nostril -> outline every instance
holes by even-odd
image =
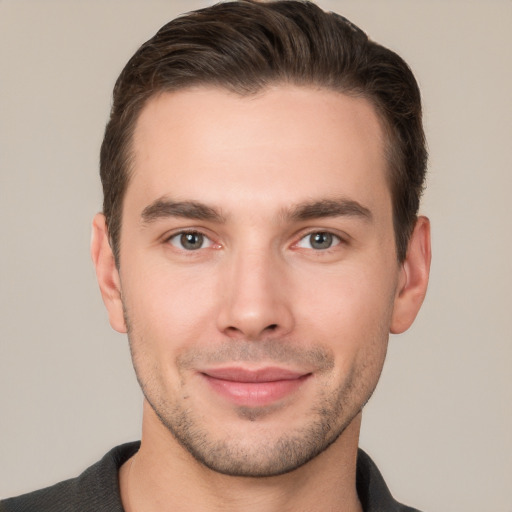
[[[267,326],[266,330],[271,330],[273,331],[277,329],[278,325],[276,324],[272,324],[268,326]]]

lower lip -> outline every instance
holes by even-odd
[[[283,380],[264,382],[242,382],[225,380],[216,378],[203,374],[203,376],[215,392],[226,398],[236,405],[252,407],[257,407],[269,405],[294,393],[304,382],[311,374],[307,374],[295,379]]]

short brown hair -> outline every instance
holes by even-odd
[[[389,184],[393,201],[393,218],[398,260],[405,258],[410,235],[415,223],[425,176],[427,155],[421,117],[421,104],[419,88],[409,67],[397,54],[370,40],[364,32],[340,15],[325,12],[313,3],[306,1],[290,1],[260,2],[253,0],[222,3],[181,16],[162,27],[157,34],[140,47],[124,68],[114,87],[112,108],[101,149],[100,171],[104,195],[103,209],[114,254],[119,265],[119,244],[123,198],[131,175],[131,141],[138,116],[149,98],[160,92],[177,90],[196,85],[219,86],[242,95],[253,94],[272,84],[312,85],[366,98],[376,108],[387,135],[386,153],[389,167]]]

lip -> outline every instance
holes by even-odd
[[[259,407],[271,404],[293,394],[310,377],[311,373],[298,372],[283,368],[273,367],[268,367],[257,369],[249,369],[238,367],[226,367],[205,370],[200,373],[213,391],[236,405],[252,407]]]

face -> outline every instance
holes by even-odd
[[[112,269],[112,300],[105,298],[113,327],[128,332],[136,374],[152,411],[143,421],[164,424],[169,435],[204,465],[221,473],[250,476],[275,475],[296,469],[329,447],[353,421],[375,388],[383,364],[388,340],[404,285],[404,269],[397,263],[382,130],[374,110],[366,100],[324,90],[279,86],[245,98],[220,89],[202,88],[162,94],[149,101],[139,119],[134,136],[134,171],[125,197],[122,221],[119,274]]]

